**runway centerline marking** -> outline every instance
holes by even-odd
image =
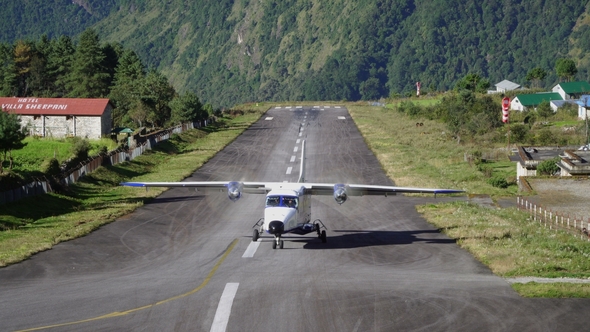
[[[249,258],[253,257],[258,248],[260,244],[260,242],[259,241],[253,242],[251,240],[251,242],[244,253],[242,257],[243,258]]]
[[[210,332],[225,332],[226,330],[234,299],[238,289],[239,283],[227,283],[221,296],[213,322]]]
[[[297,139],[296,142],[296,144],[299,144],[301,140],[299,139]]]
[[[143,310],[152,308],[156,306],[170,302],[196,293],[206,286],[212,278],[217,270],[229,255],[238,242],[240,240],[235,239],[228,247],[220,258],[200,285],[192,290],[183,294],[178,295],[154,303],[124,311],[118,311],[95,317],[76,321],[57,324],[27,329],[20,330],[17,332],[45,330],[53,328],[73,325],[91,322],[109,318],[124,316],[130,314]]]
[[[297,152],[298,151],[298,147],[297,146],[295,147],[294,148],[293,152]]]
[[[296,158],[297,157],[293,155],[292,157],[291,155],[290,162],[295,162]]]
[[[287,176],[288,175],[292,173],[292,171],[293,167],[288,167],[286,171]]]

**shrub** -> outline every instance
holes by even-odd
[[[59,161],[55,158],[51,158],[43,162],[41,166],[41,171],[45,174],[50,176],[54,176],[60,174],[61,170]]]
[[[538,164],[537,169],[538,173],[541,173],[538,175],[552,175],[559,171],[559,167],[557,165],[558,160],[559,162],[559,157],[558,157],[547,160],[546,160]]]
[[[501,188],[506,188],[508,187],[508,183],[505,178],[498,176],[493,176],[495,177],[491,177],[487,182],[494,187]]]
[[[83,160],[88,158],[88,154],[91,148],[91,146],[88,140],[77,137],[73,137],[75,138],[72,138],[73,144],[71,152],[72,152],[73,156],[73,158],[79,160]]]

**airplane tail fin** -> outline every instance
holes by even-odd
[[[299,178],[297,182],[299,183],[303,183],[305,180],[305,139],[302,143],[301,154],[300,171],[299,175],[300,174]]]

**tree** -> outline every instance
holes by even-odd
[[[575,63],[572,59],[568,59],[562,58],[556,61],[556,67],[555,67],[557,75],[561,78],[563,78],[569,81],[576,75],[578,71],[576,67]]]
[[[547,76],[548,73],[543,69],[539,67],[535,67],[528,72],[525,78],[528,81],[532,82],[533,87],[540,87],[540,82],[544,80]]]
[[[538,115],[545,120],[550,117],[554,114],[553,110],[551,108],[549,101],[544,100],[537,106],[536,110]]]
[[[10,113],[0,110],[0,151],[3,155],[3,159],[0,163],[0,174],[3,173],[3,162],[7,160],[7,154],[10,161],[9,169],[12,170],[13,162],[11,154],[12,150],[23,148],[26,144],[22,142],[26,136],[26,128],[21,128],[21,122],[17,115],[13,113]]]
[[[359,89],[361,95],[362,100],[375,100],[379,99],[381,95],[380,92],[380,88],[381,84],[378,78],[372,77],[361,83]]]
[[[16,78],[16,96],[26,96],[28,88],[27,83],[28,76],[31,69],[31,62],[33,55],[33,50],[29,44],[20,40],[15,43],[14,49],[14,67]]]
[[[67,85],[72,66],[75,48],[71,39],[67,36],[60,36],[57,40],[53,40],[50,45],[47,56],[47,72],[48,78],[52,84],[47,96],[48,97],[62,97],[68,94]]]
[[[455,88],[457,90],[462,90],[462,89],[471,91],[476,92],[484,93],[489,88],[490,84],[489,80],[482,78],[479,74],[473,73],[469,73],[464,77],[456,83]]]
[[[184,122],[197,121],[204,120],[208,115],[206,110],[204,110],[202,105],[197,96],[194,93],[188,92],[186,94],[179,96],[175,97],[170,103],[171,111],[171,121],[176,124],[180,124]]]
[[[110,77],[108,70],[104,65],[105,55],[99,43],[99,38],[96,32],[91,29],[87,29],[80,35],[80,42],[76,49],[72,66],[72,71],[69,78],[67,86],[69,91],[68,95],[71,97],[90,98],[99,98],[108,96]]]
[[[123,126],[132,121],[129,113],[133,108],[137,106],[140,101],[140,91],[141,83],[145,77],[145,71],[144,67],[136,53],[130,50],[125,50],[120,57],[118,64],[115,70],[113,84],[110,88],[111,91],[109,97],[114,106],[113,115],[113,121],[115,126]]]
[[[171,111],[169,105],[176,93],[174,89],[169,82],[166,76],[152,69],[141,82],[140,93],[141,109],[147,112],[145,120],[149,122],[154,126],[163,126],[166,122],[170,120],[170,113]]]

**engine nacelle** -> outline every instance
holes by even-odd
[[[333,195],[335,200],[338,204],[342,204],[346,201],[348,197],[347,192],[347,186],[343,184],[338,184],[334,185],[334,193]]]
[[[243,183],[234,181],[233,182],[229,182],[227,185],[228,191],[227,191],[229,199],[234,202],[241,198],[241,194],[243,190]]]

